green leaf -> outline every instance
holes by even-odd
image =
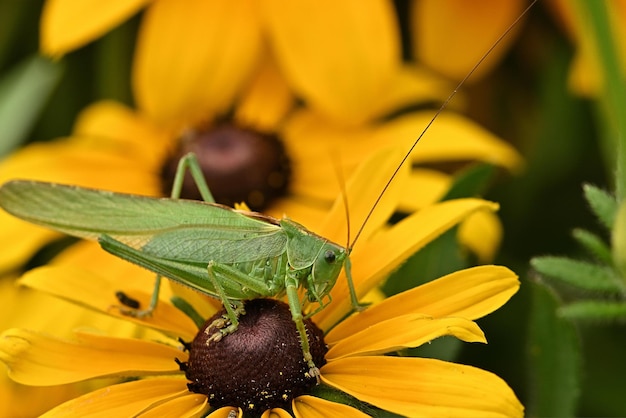
[[[548,277],[559,280],[575,287],[586,290],[620,293],[624,290],[619,279],[611,268],[583,261],[562,257],[546,256],[544,257],[536,257],[531,260],[531,266],[541,274]]]
[[[492,178],[496,170],[495,166],[488,164],[481,164],[472,166],[458,174],[450,188],[441,200],[449,200],[458,198],[478,196],[483,194]]]
[[[584,194],[586,199],[594,213],[602,224],[610,230],[613,228],[618,208],[616,199],[609,193],[601,189],[589,184],[584,184],[583,187]]]
[[[580,392],[581,376],[581,356],[580,341],[573,325],[567,320],[556,315],[559,304],[556,298],[547,287],[536,283],[531,283],[532,299],[531,311],[529,323],[529,357],[530,369],[529,400],[527,404],[527,416],[552,416],[567,417],[575,415]]]
[[[9,73],[3,76],[0,82],[0,126],[2,126],[2,133],[0,137],[0,156],[6,155],[24,141],[34,123],[61,75],[61,66],[39,56],[33,56],[20,64]]]
[[[612,265],[613,261],[611,249],[603,239],[597,235],[587,230],[577,228],[573,231],[572,235],[581,246],[603,264]]]
[[[559,310],[559,315],[565,318],[580,320],[587,320],[608,322],[611,321],[626,321],[626,303],[621,302],[599,301],[582,301],[580,302],[575,302],[562,307]]]

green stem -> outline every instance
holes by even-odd
[[[626,187],[626,90],[615,42],[611,28],[607,8],[607,1],[578,0],[578,6],[581,13],[581,17],[585,17],[590,25],[591,33],[601,70],[602,90],[599,100],[601,111],[604,115],[604,121],[606,125],[604,132],[610,137],[605,139],[616,146],[616,176],[615,181],[616,197],[620,203],[625,196]]]

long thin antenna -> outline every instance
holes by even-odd
[[[528,12],[538,0],[533,0],[527,7],[499,37],[457,85],[450,95],[445,100],[425,127],[409,149],[395,170],[372,206],[365,219],[358,231],[348,250],[349,251],[353,248],[368,221],[392,182],[414,149],[430,127],[448,105],[458,91],[473,74],[482,63]]]
[[[346,220],[346,242],[348,253],[349,253],[351,248],[350,243],[350,220],[348,200],[345,179],[342,172],[341,167],[342,167],[339,154],[332,154],[333,160],[336,176],[338,180],[342,197]]]

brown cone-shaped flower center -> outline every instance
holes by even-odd
[[[292,399],[306,392],[316,384],[316,379],[308,374],[309,367],[304,360],[298,333],[287,304],[273,299],[255,299],[245,303],[245,314],[241,316],[238,329],[220,340],[207,343],[208,338],[216,331],[212,328],[204,332],[214,321],[226,313],[224,309],[207,321],[191,344],[189,361],[181,366],[190,382],[187,386],[191,392],[206,394],[210,405],[215,408],[226,406],[240,407],[244,412],[259,415],[265,410],[273,408],[289,408]],[[311,320],[306,320],[305,324],[314,361],[318,368],[325,364],[325,356],[327,349],[323,339],[323,332],[317,328]]]
[[[245,129],[229,124],[221,124],[206,130],[189,133],[181,142],[178,150],[164,165],[162,170],[164,194],[169,195],[172,187],[179,159],[189,152],[194,152],[197,156],[206,180],[217,203],[231,206],[236,203],[245,202],[253,210],[260,211],[267,207],[271,200],[284,194],[287,188],[290,172],[288,160],[282,143],[274,136]],[[202,200],[191,175],[187,173],[184,181],[181,198]]]

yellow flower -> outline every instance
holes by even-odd
[[[560,0],[556,0],[546,3],[566,33],[577,49],[571,65],[568,80],[569,88],[577,94],[588,97],[595,97],[601,89],[602,83],[602,72],[598,61],[592,36],[589,35],[589,22],[588,17],[583,15],[578,9],[577,4]],[[615,40],[622,40],[626,38],[626,2],[622,1],[606,1],[607,10]],[[615,42],[623,74],[626,73],[626,42]]]
[[[507,384],[491,373],[471,367],[432,359],[388,356],[383,354],[417,346],[444,335],[451,335],[469,342],[486,342],[483,333],[474,321],[500,307],[518,290],[517,276],[505,267],[483,266],[460,271],[376,303],[362,312],[346,317],[352,311],[343,275],[331,292],[332,303],[311,319],[323,332],[329,348],[320,371],[323,384],[373,406],[407,416],[522,416],[523,408]],[[219,405],[218,399],[191,392],[179,364],[189,369],[189,354],[174,338],[190,341],[197,332],[194,322],[162,299],[153,318],[133,320],[162,333],[151,338],[137,339],[112,337],[90,331],[78,331],[74,340],[62,340],[31,331],[16,329],[6,331],[0,339],[0,357],[9,367],[10,376],[21,384],[48,386],[101,377],[135,377],[141,379],[109,386],[77,398],[50,411],[46,417],[63,416],[200,416],[208,411],[212,401]],[[355,285],[360,296],[375,288],[410,255],[440,234],[476,211],[496,209],[496,205],[479,199],[458,199],[431,205],[388,228],[381,228],[398,203],[404,187],[394,186],[384,198],[357,242],[351,255]],[[114,302],[112,289],[122,289],[132,297],[146,303],[150,295],[140,289],[126,291],[125,277],[111,278],[79,268],[63,266],[44,266],[26,274],[21,281],[29,286],[119,317],[109,306]],[[395,168],[398,153],[390,151],[378,154],[362,166],[347,185],[350,207],[356,219],[363,219],[390,170]],[[272,409],[271,413],[287,416],[282,404],[287,403],[298,417],[327,416],[366,416],[356,408],[323,398],[314,386],[292,399],[280,396],[279,409]],[[318,221],[316,232],[338,241],[347,232],[339,198],[326,218]],[[230,404],[210,413],[212,417],[225,417],[237,407],[257,413],[260,401],[257,397],[256,403]],[[243,327],[210,347],[217,350],[228,340],[259,333],[262,328],[253,326],[247,330]],[[246,362],[247,358],[239,358],[234,365],[214,363],[231,372],[241,365],[256,369],[262,362]],[[196,299],[192,305],[203,308],[203,317],[209,317],[216,308]],[[281,348],[262,343],[257,351],[274,353]],[[407,170],[400,173],[399,184],[407,180]],[[236,392],[249,381],[234,382]],[[294,328],[293,337],[299,350],[299,342]],[[298,382],[286,382],[287,389]]]
[[[527,2],[521,0],[500,1],[496,0],[481,0],[469,2],[461,0],[448,0],[444,2],[433,0],[412,0],[410,18],[414,57],[420,65],[424,65],[454,80],[461,80],[522,12]],[[515,34],[521,30],[521,25],[517,24],[513,29],[486,58],[472,76],[470,81],[475,81],[487,74],[499,62],[515,39]]]

